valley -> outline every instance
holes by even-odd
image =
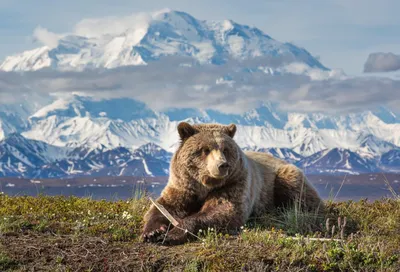
[[[35,179],[13,178],[9,177],[5,178],[0,178],[0,191],[10,195],[30,195],[34,196],[39,194],[90,197],[94,199],[106,199],[110,200],[127,199],[134,197],[140,191],[144,190],[157,197],[166,184],[168,177],[128,177],[86,177],[59,179]],[[310,181],[325,200],[345,201],[351,199],[355,201],[366,198],[371,201],[386,197],[394,197],[390,189],[384,180],[387,179],[393,190],[400,195],[400,175],[396,174],[370,173],[371,174],[349,175],[307,175]]]

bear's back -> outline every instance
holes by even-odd
[[[262,167],[264,171],[271,172],[276,172],[279,168],[279,167],[283,165],[288,164],[289,163],[285,161],[275,157],[268,153],[260,152],[248,151],[243,152],[245,153],[246,157],[257,164],[257,165]]]
[[[248,172],[246,196],[246,205],[248,214],[252,212],[254,214],[260,214],[274,207],[274,185],[278,170],[281,166],[287,164],[287,162],[274,157],[270,154],[261,152],[245,151],[244,154],[247,160],[247,170]]]

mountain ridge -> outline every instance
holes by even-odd
[[[70,99],[60,99],[32,114],[27,119],[28,126],[21,129],[14,128],[14,132],[21,133],[25,138],[43,141],[49,144],[59,146],[96,148],[100,146],[111,148],[122,146],[129,148],[136,148],[151,141],[172,153],[177,142],[176,127],[179,122],[184,120],[192,123],[205,122],[214,122],[224,124],[234,123],[238,125],[237,142],[244,147],[271,148],[289,148],[305,157],[325,149],[338,147],[359,152],[364,156],[375,157],[400,146],[400,124],[386,124],[372,112],[368,112],[343,116],[322,116],[318,114],[287,113],[279,111],[273,104],[267,104],[243,114],[226,114],[211,110],[183,109],[173,112],[169,110],[162,112],[157,112],[150,109],[143,103],[130,99],[114,99],[98,100],[88,97],[75,96]],[[2,138],[7,137],[8,133],[5,133]]]
[[[132,151],[124,147],[91,149],[83,148],[55,147],[39,141],[29,140],[18,134],[13,134],[0,142],[0,176],[4,177],[8,176],[30,178],[70,178],[84,176],[167,176],[169,172],[169,164],[173,154],[153,143],[147,143]],[[380,172],[394,172],[400,173],[400,149],[391,150],[376,158],[364,158],[355,152],[345,149],[338,148],[326,149],[308,156],[302,156],[289,148],[254,148],[244,147],[243,150],[247,150],[267,153],[291,163],[295,164],[308,174],[339,174],[343,173],[354,174]]]
[[[150,14],[151,19],[146,22],[137,24],[118,33],[100,35],[88,37],[71,34],[65,35],[59,38],[56,48],[45,46],[8,57],[0,65],[0,70],[9,71],[20,71],[39,70],[45,68],[65,70],[80,70],[94,68],[111,68],[134,65],[144,65],[149,62],[155,61],[164,56],[182,56],[191,57],[199,63],[223,64],[230,59],[242,60],[265,56],[280,58],[287,63],[295,61],[303,63],[310,67],[325,70],[329,70],[324,66],[306,50],[289,43],[282,43],[275,40],[257,28],[239,24],[231,20],[213,21],[199,20],[185,12],[169,10]]]

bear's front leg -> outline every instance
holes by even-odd
[[[167,229],[169,222],[159,210],[153,205],[150,209],[145,215],[144,219],[145,223],[143,228],[142,237],[144,241],[149,242],[157,242],[162,236],[162,235]]]
[[[190,194],[180,191],[174,188],[167,185],[163,192],[161,197],[157,199],[157,203],[161,204],[178,222],[182,222],[181,219],[187,216],[197,205],[193,202],[196,198]],[[158,242],[163,240],[165,233],[170,223],[168,219],[153,205],[152,205],[148,212],[144,215],[144,226],[142,234],[142,237],[145,242]],[[171,228],[174,226],[170,226]]]
[[[191,234],[197,234],[200,229],[206,230],[209,227],[218,230],[224,229],[225,230],[236,230],[243,226],[245,222],[243,206],[241,204],[238,200],[230,200],[222,196],[210,196],[205,202],[200,211],[181,220],[178,226],[180,228],[174,228],[167,233],[164,242],[171,245],[181,244],[197,238]]]

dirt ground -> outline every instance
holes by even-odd
[[[26,233],[24,235],[8,233],[7,235],[0,236],[0,252],[7,256],[8,261],[3,261],[3,269],[7,269],[19,271],[164,271],[166,268],[163,261],[167,259],[169,264],[173,258],[177,260],[174,269],[183,269],[188,260],[188,257],[180,258],[191,254],[187,250],[182,248],[185,252],[181,252],[180,247],[175,247],[171,248],[166,246],[145,244],[136,242],[107,242],[99,238],[81,236]],[[192,249],[197,248],[192,245]]]

